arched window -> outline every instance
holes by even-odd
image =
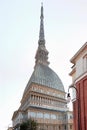
[[[46,113],[44,114],[44,118],[50,119],[50,114]]]

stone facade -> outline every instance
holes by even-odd
[[[38,122],[39,126],[38,125],[38,130],[44,129],[45,130],[73,130],[73,115],[71,111],[68,111],[68,110],[65,98],[65,92],[64,92],[43,86],[35,84],[32,84],[27,93],[26,97],[21,99],[23,100],[21,101],[22,105],[20,106],[19,110],[14,113],[13,118],[13,127],[16,129],[18,129],[19,124],[28,119],[28,118],[32,118]]]
[[[16,130],[20,129],[20,124],[30,118],[31,118],[37,121],[38,122],[38,126],[37,130],[73,130],[73,114],[72,112],[68,110],[66,98],[66,94],[61,80],[57,74],[47,65],[49,65],[48,58],[48,52],[45,46],[44,29],[43,18],[43,6],[41,6],[41,15],[40,20],[41,18],[40,25],[40,31],[38,43],[38,47],[35,58],[35,63],[34,70],[26,87],[25,88],[21,102],[21,104],[18,110],[14,112],[12,119],[13,123],[13,128]]]

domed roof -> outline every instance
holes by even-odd
[[[25,96],[25,94],[29,88],[31,83],[35,83],[46,86],[52,88],[65,92],[64,89],[64,87],[60,79],[56,73],[49,67],[48,68],[49,63],[48,58],[48,53],[49,53],[46,48],[45,45],[44,30],[44,23],[43,18],[44,20],[43,13],[43,6],[41,6],[41,13],[40,20],[41,18],[40,23],[40,31],[39,36],[38,47],[35,58],[36,59],[35,63],[35,67],[30,79],[25,89],[24,94]]]
[[[35,83],[46,86],[52,88],[59,90],[64,92],[64,87],[60,79],[56,73],[50,68],[48,66],[41,64],[39,64],[35,66],[34,72],[33,72],[29,81],[25,89],[24,93],[27,91],[31,83]]]

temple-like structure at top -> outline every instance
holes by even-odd
[[[21,104],[18,110],[14,112],[12,119],[13,123],[13,126],[15,130],[18,130],[19,127],[22,122],[30,118],[31,118],[35,119],[38,123],[38,130],[64,130],[72,130],[73,128],[73,124],[72,126],[73,119],[72,112],[69,111],[67,107],[67,103],[65,97],[66,94],[64,88],[63,84],[61,80],[57,74],[49,67],[48,54],[48,52],[45,45],[44,26],[44,20],[43,9],[43,5],[41,5],[40,27],[40,28],[38,44],[38,48],[36,52],[35,59],[35,63],[34,70],[25,88],[21,102]]]

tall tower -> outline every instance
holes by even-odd
[[[87,41],[78,51],[71,59],[72,60],[70,60],[72,64],[73,62],[72,72],[71,70],[70,74],[72,77],[72,82],[75,86],[73,87],[76,87],[77,93],[73,95],[77,96],[75,98],[77,99],[73,101],[74,118],[74,130],[87,130]]]
[[[39,36],[38,45],[38,49],[36,53],[35,60],[36,58],[36,62],[35,66],[38,64],[42,64],[48,66],[49,65],[48,58],[48,52],[45,46],[45,42],[44,31],[44,23],[43,18],[44,20],[43,9],[43,5],[41,6],[41,10],[40,23],[40,29]]]
[[[21,102],[21,104],[18,110],[14,112],[12,119],[13,123],[13,127],[16,129],[18,129],[18,124],[19,124],[28,119],[31,118],[35,119],[38,123],[39,124],[38,129],[39,130],[43,130],[41,129],[48,130],[61,130],[63,129],[70,130],[69,127],[72,126],[72,112],[69,112],[67,107],[67,103],[65,97],[66,93],[65,92],[64,87],[61,80],[57,74],[49,67],[48,56],[48,52],[45,46],[44,26],[44,20],[43,22],[44,17],[43,12],[43,5],[41,5],[40,27],[40,28],[38,44],[38,48],[36,52],[35,59],[35,63],[34,70],[25,88]]]

